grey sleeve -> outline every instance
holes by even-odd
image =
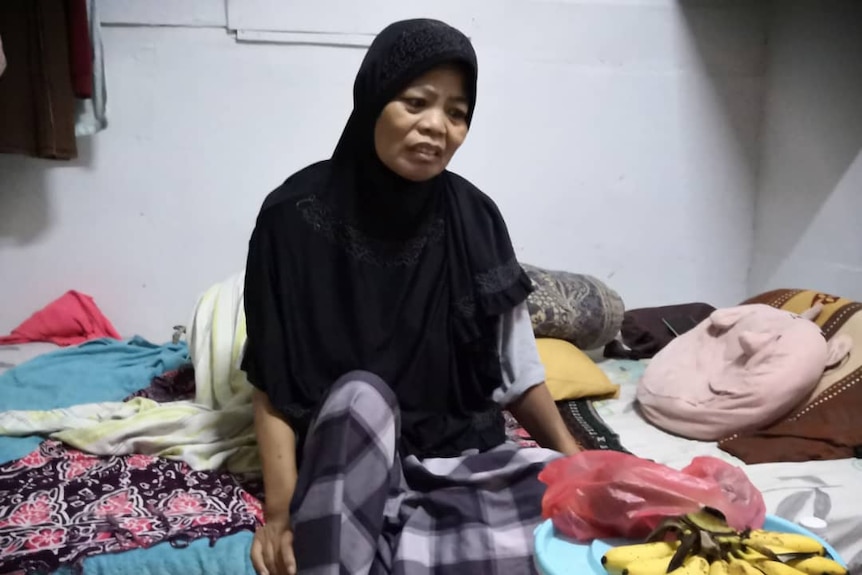
[[[502,377],[502,384],[493,394],[493,400],[500,405],[505,407],[531,388],[544,382],[545,378],[545,370],[539,356],[531,321],[526,303],[523,303],[501,316],[498,335]]]

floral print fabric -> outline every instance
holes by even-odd
[[[0,467],[0,575],[50,573],[63,564],[79,565],[88,556],[150,546],[166,540],[179,547],[201,536],[212,540],[244,530],[253,530],[262,520],[261,502],[231,474],[194,471],[184,463],[141,455],[98,457],[68,448],[58,442],[48,440],[28,456]]]

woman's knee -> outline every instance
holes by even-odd
[[[336,442],[359,442],[353,451],[358,454],[369,441],[383,447],[388,459],[394,457],[400,432],[400,414],[395,394],[381,378],[368,372],[355,371],[344,375],[332,386],[311,428],[308,442],[323,441],[324,445]]]
[[[371,408],[397,412],[398,404],[395,394],[384,380],[371,372],[356,370],[347,373],[339,378],[330,389],[324,402],[324,410],[330,409],[343,410],[354,406],[363,408],[362,411]]]

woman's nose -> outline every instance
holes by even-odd
[[[441,134],[445,133],[445,111],[434,108],[429,108],[422,116],[420,120],[419,127],[420,131],[424,133]]]

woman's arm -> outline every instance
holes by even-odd
[[[494,394],[495,401],[509,411],[535,440],[542,446],[569,455],[580,450],[577,443],[571,435],[561,417],[545,382],[545,370],[538,352],[528,309],[525,302],[500,317],[499,346],[503,383]]]
[[[252,563],[258,575],[295,575],[297,568],[292,546],[293,538],[290,522],[290,505],[297,481],[296,450],[296,440],[294,431],[275,411],[265,392],[256,389],[253,394],[254,420],[262,466],[265,492],[265,502],[264,507],[265,523],[256,530],[250,553]]]
[[[265,392],[255,389],[253,395],[254,417],[255,428],[262,465],[265,494],[265,505],[264,510],[266,521],[284,522],[289,526],[289,510],[297,480],[296,449],[296,435],[288,423],[275,411]]]
[[[507,407],[510,412],[533,438],[543,447],[555,450],[567,456],[580,451],[579,446],[568,430],[560,414],[546,385],[542,383],[527,390]]]

